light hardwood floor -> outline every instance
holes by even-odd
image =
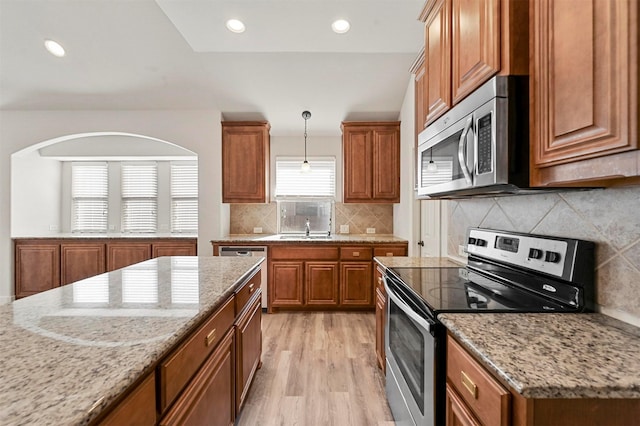
[[[237,424],[241,426],[266,425],[293,425],[304,426],[327,425],[345,426],[394,425],[385,395],[383,375],[376,365],[375,348],[375,317],[373,313],[343,312],[295,312],[289,313],[264,314],[262,320],[263,340],[262,367],[257,373]]]

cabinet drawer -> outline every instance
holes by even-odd
[[[374,247],[374,256],[379,257],[407,256],[407,247],[401,246],[392,246],[390,247]]]
[[[447,382],[455,389],[478,419],[484,424],[491,425],[508,425],[510,418],[510,393],[495,379],[450,336],[447,337]]]
[[[273,246],[271,249],[271,260],[292,260],[296,259],[301,260],[337,260],[339,255],[338,251],[338,247],[311,247],[307,245],[294,246],[289,245],[285,246]]]
[[[232,297],[220,308],[177,349],[160,365],[160,408],[162,412],[169,406],[206,359],[233,324],[235,318],[234,297]]]
[[[236,291],[235,298],[235,312],[236,316],[240,314],[251,298],[260,287],[261,285],[261,270],[258,270],[251,278]]]
[[[373,259],[372,252],[372,247],[359,247],[340,247],[340,260],[356,260],[369,261]]]

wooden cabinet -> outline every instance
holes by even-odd
[[[191,242],[173,241],[166,241],[164,242],[158,242],[152,244],[152,256],[153,258],[165,256],[197,256],[197,249],[196,245]]]
[[[254,376],[261,364],[262,341],[261,322],[262,309],[261,306],[261,290],[258,288],[248,305],[236,322],[235,331],[236,329],[236,391],[235,402],[236,416],[239,414],[247,395]]]
[[[422,83],[424,91],[422,97],[422,106],[416,104],[416,110],[423,109],[424,117],[420,122],[427,126],[497,73],[504,74],[524,75],[528,73],[528,33],[527,29],[528,11],[528,2],[521,0],[430,0],[426,4],[420,17],[425,23],[425,45],[424,49],[426,82]]]
[[[553,1],[532,1],[530,29],[532,58],[531,67],[531,184],[537,186],[608,186],[621,183],[637,182],[640,175],[640,154],[638,150],[638,106],[639,102],[638,81],[638,13],[640,5],[637,1],[611,1],[579,0]]]
[[[334,261],[310,261],[305,263],[305,297],[306,305],[320,307],[333,307],[337,306],[339,302],[338,295],[339,290],[338,267],[338,262]]]
[[[400,179],[400,122],[343,122],[341,127],[343,132],[344,189],[343,194],[343,203],[397,203],[400,199],[399,191]]]
[[[300,261],[272,261],[270,267],[268,277],[270,285],[268,294],[269,300],[269,306],[274,308],[302,306],[304,304],[303,293],[303,278],[304,262]]]
[[[42,238],[40,239],[14,239],[15,261],[15,286],[16,298],[24,297],[116,269],[154,257],[197,255],[197,240],[193,238],[134,238]]]
[[[24,297],[54,288],[60,286],[60,245],[34,240],[23,242],[15,241],[15,288],[16,298]]]
[[[160,421],[160,425],[164,426],[177,425],[191,425],[195,426],[202,425],[227,426],[234,424],[235,417],[234,394],[234,331],[230,330],[225,334],[221,343],[208,359],[171,409]]]
[[[147,260],[151,258],[151,243],[143,243],[120,242],[116,243],[107,243],[107,270],[112,271],[118,269],[140,262]]]
[[[61,243],[61,284],[64,285],[86,278],[106,272],[105,261],[105,243]]]
[[[376,357],[379,368],[386,372],[385,334],[386,310],[387,308],[386,291],[377,287],[375,291],[376,295],[376,308],[375,312],[376,318]]]
[[[374,307],[373,292],[372,267],[372,248],[358,247],[356,248],[341,248],[340,277],[340,304],[344,306],[365,307]],[[349,258],[352,253],[356,257],[362,256],[361,261],[342,261],[345,257],[344,251]]]
[[[482,426],[475,418],[473,414],[461,398],[451,386],[447,383],[446,388],[446,426]]]
[[[155,374],[150,374],[121,402],[105,417],[98,423],[101,426],[120,426],[125,425],[152,426],[156,424],[155,389]]]
[[[223,203],[263,203],[268,202],[269,194],[269,165],[270,161],[269,148],[270,140],[269,133],[270,125],[266,122],[222,122],[222,169]]]

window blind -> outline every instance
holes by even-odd
[[[149,233],[156,232],[157,226],[157,198],[158,192],[157,165],[154,163],[122,163],[121,169],[122,213],[122,232],[132,232]]]
[[[335,159],[324,160],[316,159],[308,159],[311,168],[311,172],[303,173],[301,170],[302,158],[298,159],[280,159],[276,158],[276,183],[275,196],[286,197],[296,196],[313,197],[335,197]]]
[[[171,162],[171,231],[175,233],[190,232],[197,232],[198,228],[198,166],[196,162]]]
[[[71,227],[73,232],[106,232],[108,221],[108,174],[107,163],[72,163],[72,225]]]

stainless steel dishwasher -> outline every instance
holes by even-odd
[[[265,261],[261,265],[261,272],[260,270],[261,278],[262,300],[262,308],[267,309],[267,259],[267,246],[220,246],[219,251],[219,256],[232,256],[255,257],[265,257]]]

